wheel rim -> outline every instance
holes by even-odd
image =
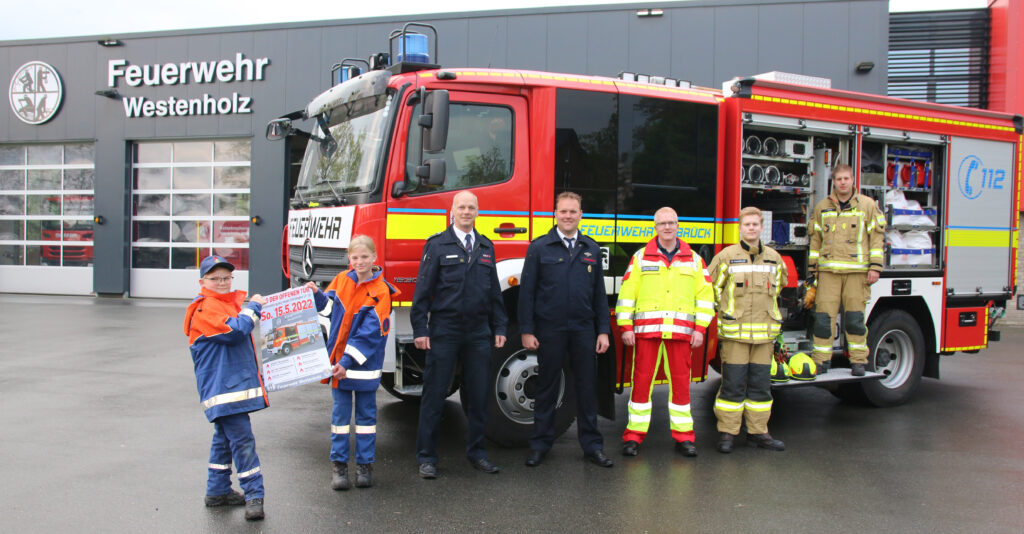
[[[889,364],[881,368],[875,364],[875,371],[886,375],[878,381],[885,387],[892,389],[898,388],[908,380],[912,371],[914,354],[913,347],[910,337],[907,333],[901,330],[890,330],[882,335],[872,353],[876,355],[879,349],[884,349],[888,351],[891,358]]]
[[[510,420],[520,424],[533,424],[537,382],[538,366],[536,354],[525,349],[521,349],[504,360],[497,371],[495,383],[495,397],[497,405],[502,414]],[[564,375],[560,381],[557,405],[561,404],[564,392]]]

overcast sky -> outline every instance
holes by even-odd
[[[666,3],[653,0],[490,0],[485,9],[479,0],[436,0],[430,1],[390,0],[372,2],[347,0],[300,0],[291,2],[280,0],[105,0],[98,1],[68,0],[45,0],[41,3],[22,0],[5,3],[0,21],[0,40],[7,40],[134,33],[139,32],[301,21],[364,18],[370,17],[577,5],[618,4],[640,4],[646,7],[657,7]],[[940,9],[983,8],[988,0],[890,0],[891,11],[919,11]]]

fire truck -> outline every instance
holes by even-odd
[[[677,80],[626,73],[610,78],[516,70],[441,67],[436,64],[436,30],[412,22],[391,34],[389,52],[371,56],[365,73],[350,61],[335,67],[336,84],[305,107],[268,123],[267,139],[299,135],[309,139],[283,237],[282,266],[294,287],[310,280],[324,285],[347,267],[346,247],[352,234],[368,234],[378,245],[378,258],[389,281],[400,288],[384,370],[383,387],[402,400],[418,398],[425,354],[414,347],[409,312],[424,240],[447,227],[453,195],[471,189],[480,200],[476,229],[495,243],[498,273],[511,323],[506,346],[493,352],[487,436],[501,444],[520,444],[531,434],[536,354],[522,348],[515,323],[519,280],[528,243],[553,227],[553,201],[558,192],[570,190],[583,196],[581,230],[601,244],[610,311],[631,253],[655,236],[653,214],[661,206],[672,206],[680,216],[679,234],[708,262],[719,249],[738,241],[738,211],[747,204],[761,208],[766,217],[762,239],[783,253],[792,274],[782,295],[785,350],[811,352],[808,313],[801,305],[809,249],[807,223],[815,203],[829,194],[832,167],[839,163],[852,165],[860,191],[876,200],[887,220],[884,273],[873,287],[867,309],[871,356],[866,377],[850,376],[842,334],[834,342],[833,371],[810,383],[879,406],[893,406],[911,399],[923,376],[938,378],[941,355],[978,352],[1000,336],[993,326],[1016,290],[1018,186],[1022,162],[1022,117],[832,89],[827,79],[779,73],[729,80],[720,89],[696,87]],[[614,356],[599,356],[599,412],[614,417],[614,395],[630,385],[631,353],[624,351],[613,323]],[[704,380],[716,362],[714,324],[705,344],[694,352],[693,381]],[[572,382],[563,378],[557,430],[563,431],[573,421]],[[295,125],[300,119],[312,125],[306,132]]]
[[[310,343],[314,343],[321,334],[321,328],[318,321],[309,321],[276,328],[267,334],[266,339],[266,349],[275,354],[280,352],[287,356],[296,349]]]

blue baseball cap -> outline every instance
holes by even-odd
[[[200,269],[200,278],[204,277],[208,272],[218,267],[223,267],[231,271],[235,270],[235,266],[222,257],[217,255],[212,255],[207,257],[201,262]]]

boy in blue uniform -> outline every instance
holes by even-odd
[[[201,403],[208,419],[214,426],[208,470],[208,479],[205,503],[207,507],[245,504],[245,519],[262,521],[264,490],[262,476],[248,413],[266,408],[269,404],[259,371],[255,348],[250,335],[258,321],[264,299],[257,293],[242,307],[247,293],[230,289],[234,265],[215,254],[204,259],[200,267],[200,293],[187,309],[184,321],[184,332],[188,336]],[[244,495],[232,490],[230,477],[233,460]]]

